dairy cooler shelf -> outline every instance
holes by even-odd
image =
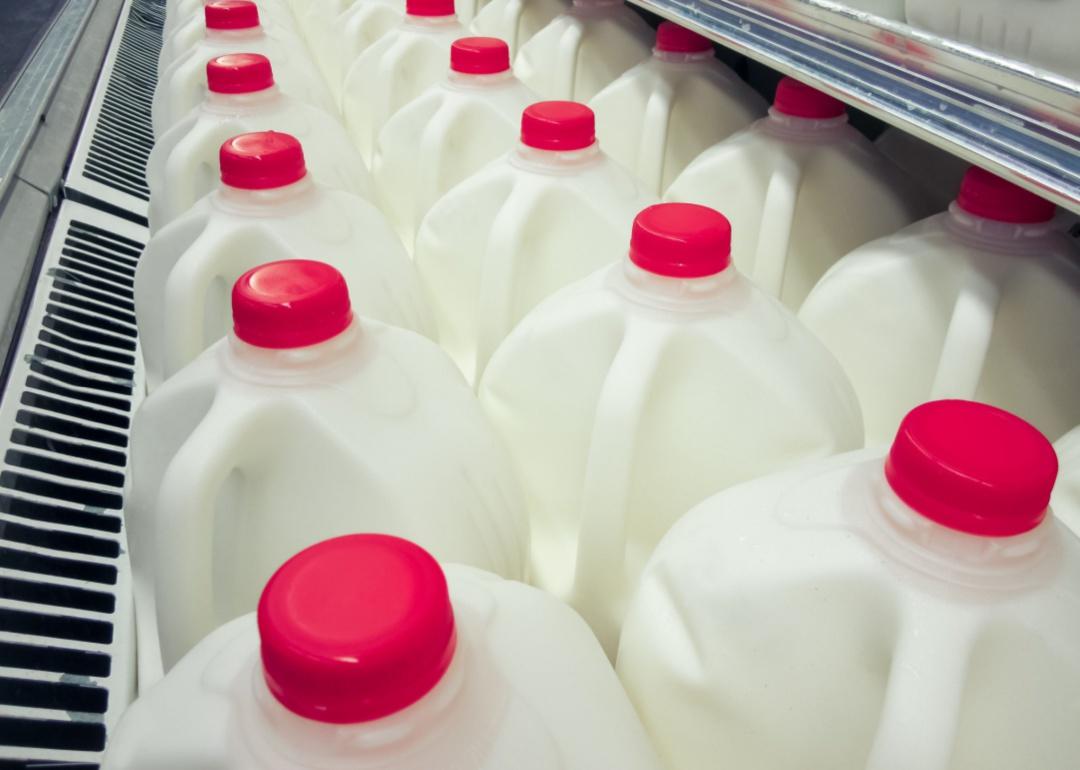
[[[824,0],[628,0],[634,4],[696,31],[728,48],[825,91],[851,105],[970,162],[978,164],[1074,212],[1080,213],[1080,83],[891,21]]]

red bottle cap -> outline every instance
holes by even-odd
[[[387,535],[355,534],[320,542],[292,557],[273,575],[263,591],[257,612],[264,676],[271,692],[286,708],[305,718],[328,723],[353,723],[369,721],[398,712],[420,699],[439,682],[452,660],[456,645],[455,621],[443,570],[431,555],[410,541]]]
[[[632,262],[643,269],[658,275],[677,278],[699,278],[719,273],[730,265],[731,226],[727,218],[717,211],[705,206],[686,203],[661,203],[646,208],[635,217],[632,229],[629,255]]]
[[[1006,223],[1027,224],[1043,223],[1052,220],[1056,205],[981,168],[972,166],[966,173],[962,181],[957,201],[959,208],[975,216]]]
[[[289,134],[270,131],[240,134],[223,143],[219,152],[221,181],[228,186],[244,189],[271,189],[294,183],[306,175],[306,167],[303,151],[299,141]]]
[[[251,53],[238,53],[219,56],[209,60],[206,66],[208,90],[215,93],[231,94],[255,92],[267,89],[274,85],[273,73],[269,60],[263,55]]]
[[[454,0],[406,0],[406,14],[411,16],[430,17],[438,17],[451,16],[455,15],[455,7]]]
[[[509,49],[507,43],[497,38],[489,37],[465,37],[457,40],[452,44],[450,54],[450,66],[453,71],[468,74],[494,74],[510,70]]]
[[[339,271],[326,263],[306,260],[283,260],[262,265],[248,271],[237,280],[232,290],[232,305],[234,332],[240,340],[257,347],[273,349],[293,349],[318,344],[338,335],[347,328],[353,318],[346,282]]]
[[[841,116],[847,112],[845,104],[831,96],[789,77],[784,77],[779,82],[774,99],[773,106],[779,113],[790,116],[811,119],[829,119]]]
[[[259,14],[257,6],[250,0],[216,0],[204,6],[205,25],[207,29],[224,30],[245,29],[259,26]]]
[[[1035,528],[1045,517],[1059,464],[1052,445],[1036,428],[1013,414],[986,404],[960,400],[944,400],[925,403],[910,411],[902,421],[885,463],[885,477],[896,494],[915,511],[946,527],[974,535],[1000,537],[1017,535]]]
[[[704,36],[669,21],[662,21],[657,29],[655,49],[659,51],[681,53],[696,53],[712,50],[712,42]]]
[[[521,140],[523,144],[538,149],[556,151],[573,151],[591,146],[595,141],[595,117],[593,111],[587,106],[581,103],[569,101],[546,101],[532,104],[523,111],[521,126]]]

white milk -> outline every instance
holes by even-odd
[[[163,72],[177,57],[196,45],[203,38],[206,26],[204,6],[211,0],[183,0],[175,15],[170,11],[167,15],[162,35],[163,43],[158,56],[158,71]],[[291,43],[301,42],[295,32],[295,21],[289,8],[280,0],[252,0],[258,8],[260,24],[269,35],[287,39]]]
[[[385,123],[400,109],[430,86],[441,81],[445,76],[451,43],[464,35],[464,29],[454,16],[454,0],[406,0],[406,16],[398,25],[367,48],[350,65],[345,79],[342,100],[342,109],[346,125],[353,140],[366,161],[371,162],[379,133]]]
[[[1054,440],[1080,422],[1080,255],[1052,223],[1054,205],[975,167],[966,176],[957,201],[949,210],[855,251],[838,263],[809,295],[799,316],[837,357],[850,378],[862,403],[868,445],[888,441],[907,410],[930,398],[969,398],[991,403],[1020,415]]]
[[[628,257],[559,292],[527,315],[491,358],[479,388],[482,407],[513,456],[529,507],[531,536],[530,580],[576,607],[614,658],[623,612],[648,557],[665,532],[687,509],[719,490],[806,459],[822,457],[861,446],[861,426],[856,398],[833,358],[788,311],[729,267],[730,229],[722,215],[703,206],[662,204],[645,209],[635,220]]]
[[[1052,497],[1052,507],[1057,516],[1076,534],[1080,537],[1080,427],[1076,427],[1056,442],[1055,447],[1060,463],[1059,473]]]
[[[652,57],[632,68],[597,94],[589,103],[596,114],[597,134],[607,153],[635,173],[646,188],[659,196],[693,159],[710,146],[741,130],[766,113],[767,105],[757,93],[714,56],[712,44],[708,39],[666,20],[658,28]]]
[[[604,155],[595,141],[593,113],[584,105],[568,102],[543,102],[532,105],[522,115],[521,145],[450,190],[427,213],[417,234],[414,258],[428,295],[442,344],[470,381],[475,383],[495,348],[529,310],[555,291],[621,258],[634,215],[655,199],[642,190],[630,173]]]
[[[283,93],[321,108],[334,111],[335,106],[316,68],[297,39],[264,30],[259,23],[258,8],[249,0],[216,0],[205,5],[205,30],[203,38],[174,61],[167,69],[160,73],[152,104],[153,129],[155,137],[160,137],[205,99],[207,90],[206,64],[211,58],[230,53],[253,53],[265,55],[273,64],[276,83]]]
[[[146,398],[133,420],[133,470],[127,523],[135,585],[140,681],[144,687],[219,624],[253,610],[264,582],[286,558],[320,539],[356,531],[384,532],[414,539],[441,559],[467,563],[511,577],[521,576],[528,536],[518,489],[506,456],[469,389],[446,356],[425,337],[352,314],[343,276],[327,263],[290,260],[259,266],[242,276],[231,293],[234,330]]]
[[[640,16],[619,0],[574,0],[572,7],[557,17],[521,45],[515,59],[515,73],[525,84],[546,99],[567,99],[586,102],[630,68],[649,58],[655,34]]]
[[[227,333],[232,324],[227,292],[243,272],[268,260],[316,257],[344,272],[360,315],[427,334],[432,332],[422,289],[407,255],[383,216],[369,203],[349,193],[323,188],[306,175],[301,144],[287,134],[269,132],[239,135],[222,147],[222,185],[150,239],[135,273],[135,305],[149,389],[154,389]]]
[[[1076,29],[1080,28],[1080,3],[1073,0],[906,0],[906,16],[910,25],[1044,68],[1080,81],[1080,49],[1076,44]]]
[[[404,243],[411,250],[420,221],[436,200],[451,188],[515,145],[522,111],[535,100],[535,95],[515,78],[510,70],[508,49],[505,42],[492,38],[474,38],[455,40],[450,53],[450,71],[444,81],[431,87],[395,114],[381,130],[373,165],[381,206]]]
[[[652,556],[624,625],[617,669],[668,768],[714,770],[720,756],[727,767],[761,770],[1018,770],[1072,770],[1080,753],[1080,645],[1080,542],[1046,510],[1056,466],[1052,447],[1034,428],[1009,414],[982,404],[952,401],[927,404],[911,412],[887,459],[879,448],[805,466],[730,489],[695,508],[673,528]]]
[[[515,56],[522,45],[554,19],[568,10],[571,6],[571,0],[490,0],[474,18],[470,28],[476,34],[495,37],[505,40],[509,44],[511,56]]]
[[[704,152],[675,180],[665,195],[666,200],[696,202],[718,209],[730,219],[734,232],[733,255],[736,266],[766,292],[779,297],[789,309],[797,310],[810,289],[832,264],[858,245],[897,230],[931,211],[916,194],[914,184],[876,152],[872,144],[848,124],[844,104],[787,77],[780,81],[770,116]]]
[[[312,179],[323,186],[348,191],[374,201],[374,190],[368,170],[337,119],[328,113],[285,95],[275,86],[270,62],[259,54],[228,54],[207,62],[208,93],[202,104],[164,134],[155,144],[147,164],[147,180],[150,191],[149,220],[151,234],[182,214],[216,186],[220,174],[218,156],[222,142],[236,135],[262,130],[269,126],[298,138],[305,148],[305,161]]]
[[[616,677],[584,623],[570,609],[540,591],[473,568],[440,564],[408,540],[362,533],[321,542],[294,556],[275,573],[262,593],[257,611],[227,624],[203,640],[163,680],[128,709],[112,736],[102,767],[108,770],[160,770],[198,767],[219,770],[313,770],[317,768],[379,768],[383,770],[507,770],[512,767],[533,770],[660,770],[656,756]]]

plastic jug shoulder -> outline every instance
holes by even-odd
[[[624,626],[617,669],[667,766],[698,770],[715,767],[715,757],[723,755],[734,765],[793,770],[810,767],[948,770],[1007,770],[1036,763],[1047,770],[1072,768],[1080,745],[1073,718],[1080,679],[1080,655],[1074,642],[1080,630],[1080,542],[1046,511],[1056,465],[1051,446],[1033,427],[999,409],[971,402],[945,401],[923,404],[908,415],[887,456],[879,448],[807,465],[722,492],[687,514],[661,543],[648,565]],[[834,726],[843,724],[844,740],[836,740]]]
[[[329,87],[340,103],[345,78],[350,64],[381,37],[399,25],[405,14],[404,0],[354,0],[354,2],[334,3],[329,11],[314,3],[304,13],[310,20],[306,29],[306,38],[313,56],[320,68]]]
[[[541,102],[526,109],[522,116],[522,145],[448,191],[427,213],[418,232],[414,256],[434,314],[440,341],[469,379],[475,383],[497,345],[532,307],[555,291],[620,258],[626,231],[637,212],[655,199],[645,193],[627,171],[604,155],[595,141],[593,115],[585,105],[568,102]]]
[[[726,213],[733,225],[733,258],[737,267],[768,293],[779,297],[789,309],[797,310],[808,292],[832,264],[857,246],[897,230],[931,212],[902,173],[875,151],[873,145],[847,124],[844,104],[786,77],[781,81],[770,116],[705,151],[686,168],[667,190],[665,200],[703,203]]]
[[[206,27],[204,6],[213,0],[185,0],[182,7],[177,9],[177,16],[167,14],[162,34],[163,43],[158,57],[158,72],[164,72],[178,57],[197,45],[203,39]],[[296,33],[294,18],[288,8],[277,0],[252,0],[258,8],[260,24],[272,37],[288,40],[293,44],[303,43]],[[173,19],[173,25],[169,25],[169,19]],[[179,18],[179,14],[184,14],[183,19]]]
[[[1080,267],[1073,249],[1053,221],[1053,205],[980,169],[970,169],[950,211],[924,220],[898,233],[859,248],[836,264],[808,296],[799,316],[839,359],[861,399],[869,444],[887,441],[908,409],[930,398],[968,398],[992,403],[1016,413],[1055,439],[1080,422],[1080,405],[1075,396],[1080,384],[1080,340],[1073,331],[1080,325]]]
[[[574,5],[521,45],[515,59],[515,73],[526,85],[546,99],[565,99],[587,102],[606,86],[632,67],[650,57],[654,33],[641,17],[619,0],[574,0]]]
[[[767,107],[762,98],[713,55],[712,43],[707,39],[671,22],[662,22],[658,29],[652,57],[630,69],[589,101],[597,116],[597,134],[607,153],[635,173],[647,189],[659,196],[692,160],[707,148],[744,128],[765,114]]]
[[[510,47],[511,57],[515,56],[523,45],[555,18],[564,13],[572,6],[571,0],[491,0],[478,13],[470,25],[470,30],[476,34],[504,39]]]
[[[411,250],[419,223],[433,203],[455,185],[513,147],[517,137],[517,126],[522,112],[536,97],[512,75],[506,42],[492,38],[462,38],[454,42],[450,56],[450,72],[446,80],[430,88],[395,114],[381,130],[373,166],[383,208],[404,243]]]
[[[441,566],[415,544],[392,537],[364,534],[328,539],[301,552],[282,565],[263,590],[257,613],[243,616],[210,634],[124,715],[111,740],[103,765],[106,770],[161,770],[178,767],[285,770],[343,767],[378,767],[387,770],[504,770],[526,761],[534,770],[593,770],[610,764],[628,770],[660,770],[653,750],[616,677],[584,623],[557,600],[533,588],[461,565]],[[326,613],[327,600],[348,613]]]
[[[802,460],[845,451],[861,446],[861,426],[856,398],[836,362],[789,311],[751,285],[729,265],[730,229],[720,213],[691,204],[662,204],[645,209],[635,220],[629,257],[552,296],[526,316],[495,353],[479,386],[480,403],[514,458],[531,516],[531,581],[572,604],[589,622],[614,657],[623,610],[649,554],[675,520],[692,506],[721,489]]]

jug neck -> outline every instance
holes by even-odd
[[[760,122],[769,133],[786,139],[812,142],[823,141],[832,141],[839,135],[845,132],[848,124],[848,116],[844,115],[823,119],[798,117],[780,112],[774,107],[769,109],[768,116]]]
[[[498,88],[511,84],[516,80],[511,69],[500,72],[487,74],[475,74],[458,72],[454,70],[448,71],[447,84],[455,89],[464,90],[479,90],[491,88]]]
[[[246,189],[220,184],[214,197],[214,203],[220,209],[236,215],[257,217],[280,216],[287,212],[305,208],[314,204],[318,196],[318,189],[310,177],[309,173],[296,182],[278,187],[263,189]]]
[[[601,161],[603,156],[596,141],[587,147],[571,151],[561,151],[540,149],[520,143],[510,156],[511,163],[518,168],[543,174],[574,174]]]
[[[670,64],[698,64],[703,62],[707,62],[714,58],[714,53],[711,49],[705,51],[689,52],[667,51],[654,48],[652,54],[654,60]]]
[[[265,38],[265,33],[261,26],[236,29],[205,29],[205,40],[210,43],[232,45],[238,43],[244,43]]]
[[[458,24],[457,15],[433,16],[428,16],[412,15],[406,14],[404,17],[403,26],[415,31],[428,32],[435,32],[447,29],[453,27]]]
[[[945,216],[946,226],[950,233],[962,241],[976,248],[987,249],[995,251],[1022,254],[1043,252],[1048,248],[1047,239],[1055,230],[1053,220],[1037,223],[1017,223],[1003,222],[978,216],[965,211],[954,200]]]
[[[655,274],[640,267],[628,258],[618,266],[612,268],[610,286],[623,297],[637,304],[667,311],[692,313],[715,308],[717,300],[727,294],[736,280],[736,270],[731,266],[715,274],[697,278],[679,278]]]
[[[226,368],[231,375],[242,381],[258,385],[287,387],[332,382],[344,379],[356,371],[364,350],[364,334],[358,322],[354,319],[347,328],[339,334],[321,343],[304,347],[275,349],[258,347],[243,341],[230,331],[224,354]]]
[[[245,93],[227,93],[207,92],[204,107],[206,111],[217,114],[245,114],[259,111],[277,106],[282,100],[282,95],[276,84],[264,89]]]

